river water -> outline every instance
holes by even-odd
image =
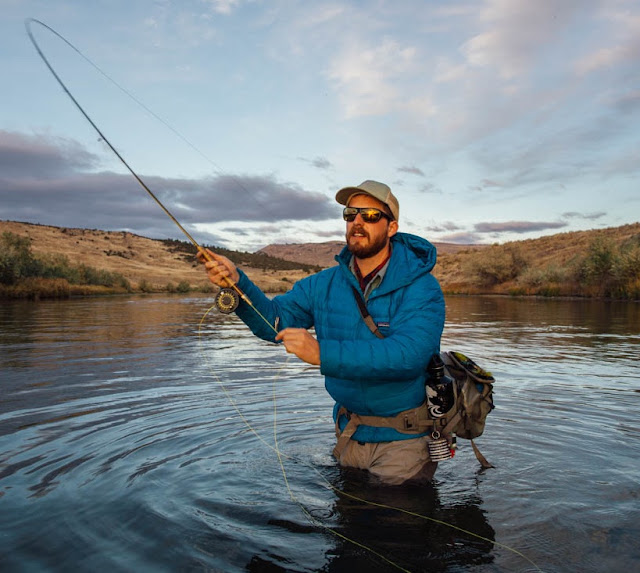
[[[318,371],[285,354],[283,348],[254,339],[234,316],[207,313],[211,300],[203,297],[138,296],[37,302],[1,302],[0,313],[0,571],[347,571],[610,572],[640,570],[640,305],[636,303],[537,300],[479,297],[448,297],[443,349],[461,349],[495,374],[495,406],[477,446],[496,468],[481,471],[467,441],[461,440],[455,459],[441,463],[432,486],[384,487],[370,482],[361,472],[338,469],[330,454],[334,442],[330,402]]]

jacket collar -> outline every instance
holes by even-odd
[[[386,271],[385,278],[372,296],[376,296],[405,286],[413,281],[416,277],[431,272],[436,263],[437,255],[436,248],[427,240],[412,234],[398,232],[391,239],[393,248],[391,257]],[[350,263],[352,256],[346,245],[335,258],[345,274],[348,281],[358,289],[358,283],[350,268]]]

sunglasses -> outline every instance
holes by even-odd
[[[382,211],[376,208],[366,207],[359,208],[355,207],[345,207],[343,210],[343,219],[348,222],[353,222],[359,213],[365,223],[376,223],[383,217],[391,221],[391,217]]]

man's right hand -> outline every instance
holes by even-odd
[[[205,265],[209,279],[212,283],[220,287],[228,287],[239,281],[239,274],[235,265],[226,257],[214,253],[208,249],[200,248],[197,254],[197,260]]]

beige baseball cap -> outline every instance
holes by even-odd
[[[357,186],[346,187],[339,190],[336,195],[336,201],[343,205],[348,205],[350,198],[355,195],[362,194],[368,195],[380,201],[386,205],[396,221],[399,217],[399,203],[397,199],[386,184],[371,180],[367,180]]]

